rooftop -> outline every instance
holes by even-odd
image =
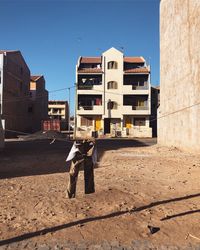
[[[79,69],[78,72],[81,73],[102,73],[102,69],[98,68],[85,68],[83,69]]]
[[[124,62],[129,63],[144,63],[145,61],[143,57],[124,57]]]
[[[21,52],[18,50],[0,50],[0,54],[7,53],[12,53]]]
[[[101,57],[81,57],[80,62],[80,63],[93,64],[91,63],[100,64],[101,62]],[[145,61],[145,59],[144,58],[140,56],[141,57],[124,57],[124,62],[129,63],[144,63]]]
[[[143,67],[139,68],[129,69],[125,70],[125,73],[150,73],[150,72],[149,68],[145,67]]]
[[[96,64],[101,63],[101,57],[81,57],[81,59],[80,63],[98,63]]]

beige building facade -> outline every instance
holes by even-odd
[[[61,122],[61,129],[64,130],[68,129],[69,117],[69,106],[67,101],[61,100],[50,100],[48,104],[48,115],[50,119],[55,120],[60,120]]]
[[[125,57],[122,52],[114,48],[111,48],[103,53],[100,57],[80,57],[76,69],[77,92],[76,99],[76,136],[90,136],[94,133],[99,136],[104,136],[141,137],[152,137],[152,129],[150,128],[149,119],[151,112],[151,95],[150,72],[150,67],[146,65],[146,63],[143,57]]]
[[[163,145],[174,146],[184,149],[199,152],[200,148],[200,79],[200,0],[178,0],[174,1],[168,0],[162,0],[160,4],[160,65],[161,63],[160,71],[161,75],[160,84],[160,98],[159,119],[158,142]]]

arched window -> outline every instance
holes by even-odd
[[[107,89],[117,89],[118,85],[117,87],[117,82],[115,81],[109,81],[107,84]]]
[[[110,69],[117,69],[117,67],[118,65],[116,61],[109,61],[107,65],[107,68]]]

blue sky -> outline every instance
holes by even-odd
[[[20,50],[22,53],[30,69],[32,74],[44,74],[46,81],[46,88],[50,91],[73,86],[75,82],[75,66],[79,56],[97,56],[111,47],[117,48],[124,47],[124,54],[127,56],[144,56],[151,64],[151,82],[155,85],[159,85],[159,0],[81,0],[83,1],[62,0],[0,0],[0,20],[1,26],[0,45],[0,49]],[[62,100],[68,99],[68,90],[49,93],[49,99],[54,99]],[[74,98],[74,89],[71,89],[71,112],[73,112]]]

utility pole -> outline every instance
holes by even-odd
[[[78,103],[77,96],[77,83],[75,83],[75,105],[74,120],[74,134],[73,138],[75,141],[76,137],[77,123],[77,107],[78,109],[77,101]]]
[[[68,117],[68,125],[69,139],[70,137],[70,86],[68,89],[68,96],[69,94],[68,99],[68,110],[69,108]]]

